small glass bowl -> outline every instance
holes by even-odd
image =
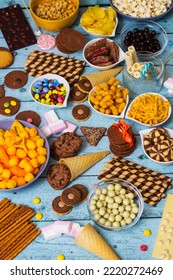
[[[93,188],[90,192],[88,199],[88,210],[94,223],[100,227],[107,230],[114,231],[119,231],[131,228],[133,226],[138,222],[143,212],[144,207],[144,203],[143,198],[141,194],[136,187],[129,182],[118,178],[114,178],[116,179],[106,180],[105,180],[97,184],[95,184]],[[134,200],[137,205],[139,209],[139,210],[135,218],[131,223],[124,226],[116,227],[110,227],[102,224],[98,221],[94,219],[94,215],[92,211],[90,209],[90,203],[93,197],[98,189],[102,190],[104,188],[108,188],[106,187],[110,184],[116,184],[118,183],[119,184],[129,192],[131,192],[134,194],[135,198]]]
[[[145,92],[159,92],[162,86],[164,79],[164,64],[162,60],[157,56],[152,53],[148,52],[142,53],[144,52],[137,52],[138,61],[141,62],[147,63],[151,62],[156,69],[157,69],[157,73],[156,77],[151,79],[147,79],[137,78],[130,74],[127,69],[127,66],[125,65],[122,72],[123,85],[129,89],[131,93],[139,95],[139,94],[143,93],[145,87]]]
[[[140,29],[149,28],[150,31],[155,30],[156,32],[156,36],[160,44],[161,48],[159,51],[152,53],[154,55],[160,55],[165,49],[168,42],[168,37],[166,32],[163,28],[162,26],[157,23],[150,20],[143,21],[135,20],[137,21],[133,21],[124,26],[124,27],[121,31],[120,35],[121,41],[121,46],[123,50],[123,51],[127,51],[127,47],[124,42],[124,40],[126,36],[129,31],[133,31],[136,28]]]

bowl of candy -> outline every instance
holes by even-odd
[[[0,150],[2,158],[0,166],[0,191],[12,191],[22,189],[28,186],[36,181],[38,177],[42,174],[48,164],[49,158],[50,153],[49,144],[46,138],[40,129],[29,123],[24,121],[12,120],[0,120]]]
[[[68,82],[61,76],[54,74],[46,74],[36,78],[31,84],[30,87],[30,94],[32,98],[36,103],[45,107],[52,108],[63,108],[67,106],[67,102],[70,90],[70,87]]]
[[[121,39],[121,44],[123,51],[127,51],[128,47],[132,45],[134,46],[136,51],[145,52],[150,52],[157,56],[161,54],[165,49],[168,41],[168,37],[166,32],[163,28],[162,26],[157,23],[150,20],[140,21],[136,20],[138,21],[133,21],[124,26],[124,27],[121,31],[120,37]]]
[[[94,185],[94,187],[91,191],[88,200],[88,209],[92,219],[97,225],[105,229],[115,231],[119,231],[131,228],[133,226],[138,222],[143,212],[144,206],[143,198],[141,194],[136,187],[129,182],[118,178],[110,180],[106,180]]]
[[[144,1],[136,0],[133,4],[131,0],[120,0],[122,1],[116,0],[109,0],[109,2],[113,9],[115,9],[118,14],[128,19],[137,19],[142,21],[148,19],[154,20],[158,20],[163,17],[167,15],[173,8],[173,1],[169,0],[164,1],[162,0],[154,1],[156,0]]]

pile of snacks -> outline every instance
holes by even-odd
[[[6,198],[0,201],[0,260],[12,260],[40,234],[40,232],[31,220],[35,213],[32,209],[25,205],[20,204],[16,205],[12,203]]]
[[[0,163],[0,189],[10,189],[18,187],[32,181],[38,173],[40,169],[40,166],[46,162],[47,149],[44,146],[44,139],[38,135],[38,131],[35,127],[29,128],[30,127],[25,127],[19,122],[16,119],[9,130],[0,130],[0,152],[1,156]]]
[[[74,1],[70,0],[49,0],[49,1],[42,3],[38,4],[34,12],[39,17],[48,20],[61,20],[68,17],[75,12],[76,8]]]
[[[106,8],[106,9],[96,6],[94,7],[88,7],[88,9],[83,14],[81,18],[80,25],[86,29],[86,31],[96,34],[107,35],[111,35],[116,25],[116,11],[111,7]]]
[[[123,227],[127,225],[132,223],[136,216],[139,210],[138,206],[135,201],[135,196],[133,192],[129,191],[125,188],[123,188],[121,184],[118,183],[114,184],[108,184],[107,188],[100,189],[98,188],[92,196],[90,202],[89,208],[93,215],[94,220],[99,221],[97,222],[106,227],[111,227],[116,228]]]
[[[115,41],[109,41],[105,38],[103,38],[91,44],[85,48],[84,53],[85,57],[87,61],[94,65],[103,67],[106,66],[114,64],[114,63],[118,62],[119,58],[119,48]]]
[[[127,97],[129,90],[120,86],[120,81],[113,77],[111,77],[106,83],[100,84],[96,86],[94,91],[92,91],[89,97],[92,106],[98,111],[104,114],[111,115],[116,115],[114,116],[120,115],[123,111],[126,105]]]
[[[166,120],[169,114],[170,105],[169,101],[166,101],[160,96],[158,94],[146,93],[147,94],[143,94],[135,99],[132,104],[127,113],[127,116],[144,124],[153,125],[158,124]]]
[[[158,16],[164,13],[170,8],[172,1],[170,0],[162,0],[154,1],[156,0],[147,1],[135,0],[132,4],[132,1],[130,0],[120,0],[122,1],[116,0],[112,0],[113,5],[121,12],[127,15],[129,15],[133,17],[145,18]]]
[[[154,129],[149,133],[149,135],[144,136],[143,142],[144,148],[147,154],[153,159],[157,161],[164,162],[168,162],[173,161],[173,140],[168,134],[167,130],[161,127]]]
[[[172,187],[171,182],[172,182],[172,178],[159,173],[123,158],[115,156],[109,160],[105,165],[103,169],[97,179],[104,180],[118,178],[128,181],[138,188],[141,193],[143,197],[144,202],[148,203],[149,205],[156,206],[161,199],[166,196],[166,190]]]

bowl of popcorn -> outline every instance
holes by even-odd
[[[93,88],[90,92],[88,97],[88,101],[93,110],[99,114],[103,116],[105,116],[115,118],[123,118],[125,114],[125,111],[128,105],[129,99],[129,92],[128,88],[125,88],[120,85],[120,81],[115,78],[116,77],[112,77],[106,82],[98,85]]]
[[[64,1],[58,0],[31,0],[30,3],[30,8],[31,14],[33,18],[38,25],[46,30],[51,31],[59,31],[63,29],[72,25],[76,18],[78,14],[79,6],[79,0],[62,0]]]
[[[94,185],[94,187],[91,191],[88,200],[88,209],[92,219],[97,225],[103,228],[108,230],[117,231],[124,230],[130,228],[136,224],[139,220],[143,212],[144,204],[142,196],[138,189],[129,182],[121,179],[116,178],[111,180],[106,180]]]
[[[116,0],[109,0],[109,2],[113,9],[115,9],[118,14],[129,19],[137,19],[142,21],[143,20],[148,19],[157,20],[167,15],[173,8],[173,1],[171,0],[156,0],[158,1],[152,0],[148,1],[144,0],[134,0],[136,1],[128,0],[120,0],[122,1]]]
[[[0,120],[0,151],[1,155],[0,166],[0,191],[5,191],[18,190],[28,186],[32,183],[36,181],[38,177],[42,174],[47,165],[49,158],[49,154],[50,154],[48,141],[41,131],[33,125],[29,123],[24,121],[12,120]]]
[[[97,69],[98,70],[107,70],[113,68],[118,64],[125,59],[125,54],[118,44],[114,41],[108,38],[96,38],[92,40],[91,40],[84,46],[83,51],[83,57],[87,64],[93,68]]]
[[[54,74],[46,74],[38,77],[31,83],[29,91],[32,98],[36,103],[45,107],[52,108],[63,108],[67,106],[67,102],[70,90],[70,88],[69,84],[66,79],[65,79],[61,76]]]
[[[168,36],[166,32],[163,27],[159,24],[153,21],[149,20],[141,21],[137,20],[130,23],[129,23],[122,28],[120,36],[122,49],[126,52],[129,46],[134,46],[136,51],[145,53],[147,52],[152,53],[152,54],[157,56],[161,54],[165,49],[167,45],[168,41]]]

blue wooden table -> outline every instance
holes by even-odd
[[[152,253],[166,199],[164,197],[155,208],[146,204],[140,221],[135,226],[128,230],[120,232],[107,231],[96,227],[101,234],[116,251],[122,259],[127,260],[133,259],[142,260],[152,260]],[[14,190],[10,192],[0,192],[0,201],[5,197],[10,199],[15,203],[27,204],[37,212],[43,213],[43,218],[39,221],[33,220],[40,229],[60,219],[73,221],[84,225],[91,221],[87,208],[87,201],[76,207],[68,214],[60,217],[53,212],[51,208],[51,204],[53,199],[61,193],[51,188],[46,179],[46,170],[43,175],[35,182],[28,187],[21,190]],[[98,259],[97,257],[74,244],[72,237],[63,236],[50,241],[45,241],[42,234],[25,249],[15,258],[19,260],[50,260],[54,260],[59,253],[63,254],[67,260],[93,260]],[[139,134],[139,130],[147,128],[128,120],[128,124],[132,125],[137,139],[137,147],[133,153],[127,158],[130,160],[159,172],[163,173],[173,178],[172,166],[163,166],[152,162],[148,158],[144,157]],[[21,111],[26,110],[31,108],[39,113],[42,118],[41,126],[46,124],[43,114],[49,110],[36,104],[31,98],[29,92],[29,87],[34,78],[30,76],[27,83],[23,88],[17,90],[13,90],[6,88],[6,96],[11,95],[17,98],[21,101]],[[68,100],[68,107],[64,109],[57,109],[56,112],[61,119],[70,121],[78,125],[95,126],[103,126],[107,128],[111,126],[114,121],[112,118],[103,117],[92,111],[91,117],[86,121],[82,123],[78,123],[72,116],[72,109],[76,104]],[[75,183],[81,183],[87,186],[90,191],[93,184],[98,182],[97,176],[102,169],[104,164],[114,155],[110,154],[82,175],[73,181],[71,185]],[[38,50],[37,44],[18,50],[14,62],[9,68],[0,70],[0,84],[3,84],[4,75],[13,70],[23,70],[24,66],[24,62],[31,50]],[[161,56],[162,59],[173,52],[173,47],[171,43],[173,40],[173,14],[170,13],[165,17],[157,22],[161,24],[168,34],[169,43]],[[78,17],[73,26],[77,30],[81,31],[86,36],[87,40],[93,39],[85,33],[79,25],[79,20],[82,14],[86,9],[88,5],[98,4],[102,6],[107,6],[109,1],[103,0],[98,1],[94,0],[80,0],[80,9]],[[86,154],[110,149],[107,136],[104,136],[96,147],[90,146],[83,137],[83,141],[83,145],[80,154]],[[34,31],[35,28],[29,16],[27,11],[20,0],[0,0],[0,8],[6,7],[13,4],[20,4],[23,8],[24,12]],[[116,42],[120,44],[120,32],[124,25],[128,23],[126,19],[119,17],[119,22],[115,38]],[[173,98],[168,94],[166,89],[162,87],[161,93],[169,99],[173,105]],[[173,128],[172,115],[164,126],[168,128]],[[1,33],[0,32],[0,46],[8,47]],[[41,203],[37,205],[32,203],[33,197],[40,197]],[[150,229],[153,235],[146,237],[143,233],[144,229]],[[140,251],[140,245],[145,244],[149,247],[146,252]],[[86,65],[83,73],[89,73],[95,70]],[[83,59],[81,50],[75,53],[75,58]],[[54,52],[57,54],[63,55],[56,47],[49,52]],[[55,135],[49,139],[50,144],[58,136]],[[173,65],[169,64],[169,70],[173,72]],[[130,93],[130,102],[135,97]],[[118,79],[122,80],[121,74],[118,74]],[[78,128],[77,133],[82,136],[80,130]],[[0,121],[6,117],[0,116]],[[167,192],[173,193],[172,188]],[[25,1],[29,7],[29,0]],[[54,160],[50,159],[49,165]],[[84,103],[88,106],[88,100]],[[9,118],[14,120],[14,116]],[[48,32],[43,30],[44,34]],[[51,34],[55,36],[56,32]],[[144,93],[146,88],[143,88]]]

